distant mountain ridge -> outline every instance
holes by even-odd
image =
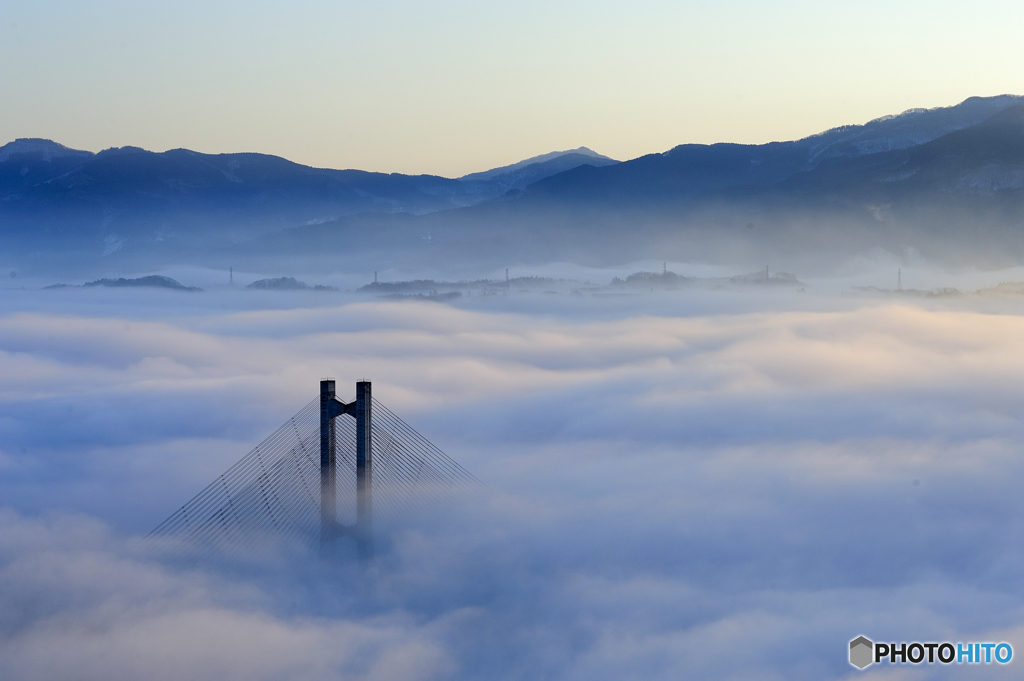
[[[661,154],[651,154],[603,168],[576,168],[535,182],[527,193],[530,199],[611,204],[648,205],[652,202],[689,200],[702,193],[722,188],[777,184],[802,172],[811,171],[823,164],[921,145],[953,132],[978,125],[1003,110],[1024,103],[1024,96],[1002,95],[988,98],[972,97],[955,106],[931,109],[913,109],[898,115],[879,118],[862,125],[842,126],[795,141],[750,145],[723,143],[709,145],[683,144]]]
[[[821,271],[853,257],[886,252],[902,256],[908,249],[951,264],[995,267],[1024,262],[1024,97],[1007,96],[992,98],[972,98],[955,107],[907,113],[794,141],[761,145],[689,145],[604,167],[580,167],[537,181],[521,192],[457,211],[427,215],[405,225],[383,221],[329,225],[320,230],[289,230],[289,238],[276,243],[331,242],[335,234],[351,236],[364,229],[374,229],[380,243],[405,243],[440,262],[478,261],[490,264],[567,261],[594,266],[626,263],[647,258],[754,266],[768,262],[791,271]],[[427,234],[431,250],[414,245]]]
[[[71,149],[50,140],[20,139],[0,147],[0,242],[28,244],[58,240],[66,247],[87,249],[100,243],[117,244],[129,249],[145,242],[235,242],[296,225],[315,224],[362,213],[404,213],[416,215],[474,205],[531,182],[582,164],[607,162],[601,155],[555,152],[539,162],[518,164],[513,174],[498,172],[495,179],[462,179],[312,168],[279,157],[253,153],[205,154],[179,148],[157,154],[137,147],[112,148],[96,153]]]
[[[957,266],[1003,267],[1024,262],[1024,97],[971,98],[956,107],[911,112],[794,141],[761,145],[686,145],[612,166],[577,168],[533,183],[517,199],[492,202],[447,216],[454,241],[464,240],[470,223],[494,224],[489,240],[509,259],[535,260],[543,251],[594,264],[650,258],[754,264],[769,261],[794,269],[820,268],[863,254],[885,252],[901,255],[911,250]]]
[[[449,208],[454,204],[426,193],[433,181],[366,173],[324,172],[274,157],[255,154],[204,155],[186,150],[173,150],[159,154],[132,147],[110,149],[94,154],[47,153],[61,146],[40,140],[17,140],[13,151],[8,144],[0,149],[7,159],[0,163],[0,212],[4,245],[16,249],[37,249],[42,244],[58,244],[64,251],[90,252],[101,245],[103,255],[136,249],[145,244],[166,244],[181,248],[204,248],[213,243],[238,241],[291,226],[376,208],[390,198],[426,210]],[[17,153],[28,145],[32,153]]]
[[[498,176],[515,173],[535,164],[544,164],[568,157],[575,159],[582,157],[588,160],[592,166],[612,165],[619,162],[611,158],[600,154],[584,146],[574,149],[549,153],[537,156],[512,164],[462,176],[460,180],[473,181],[489,180]]]
[[[85,158],[93,156],[92,152],[75,150],[47,139],[21,138],[0,147],[0,163],[6,162],[13,156],[36,157],[37,160],[49,163],[56,159],[71,157],[76,158]]]
[[[416,214],[473,204],[504,193],[511,186],[527,178],[534,180],[584,164],[604,165],[618,162],[585,148],[550,153],[507,166],[452,179],[439,176],[312,168],[275,156],[253,153],[205,154],[180,148],[158,153],[131,146],[107,149],[97,153],[71,149],[51,140],[22,138],[0,147],[0,198],[14,202],[44,185],[52,194],[64,190],[95,190],[101,195],[115,194],[120,190],[158,195],[161,190],[167,197],[190,190],[234,190],[240,194],[253,185],[259,190],[276,189],[274,182],[286,184],[288,189],[333,202],[342,215],[363,212],[405,212]]]
[[[317,259],[332,268],[342,257],[357,262],[431,264],[438,267],[493,267],[512,263],[567,261],[598,265],[647,258],[762,264],[768,259],[782,267],[805,272],[795,258],[816,262],[879,249],[899,253],[908,248],[954,260],[982,252],[992,263],[1024,258],[1024,97],[972,97],[955,106],[905,112],[857,125],[839,127],[795,141],[763,144],[687,144],[619,163],[582,147],[455,179],[308,168],[277,157],[254,154],[205,155],[181,149],[157,154],[129,147],[90,154],[40,140],[21,140],[0,148],[0,252],[38,258],[61,252],[110,262],[144,256],[155,262],[250,258]]]

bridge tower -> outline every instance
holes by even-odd
[[[320,383],[320,393],[291,418],[153,530],[149,536],[165,545],[200,552],[222,548],[243,552],[286,546],[296,540],[319,545],[324,554],[342,537],[352,538],[362,559],[373,556],[375,533],[386,532],[402,516],[431,512],[457,489],[477,489],[480,482],[372,396],[370,381],[356,382],[356,399],[347,404],[336,397],[334,380],[326,379]],[[320,461],[318,467],[314,448],[318,438],[320,443]],[[344,500],[344,523],[339,522],[339,504]],[[317,472],[320,476],[320,496],[315,492]],[[354,511],[354,523],[348,518],[349,505]]]
[[[322,551],[338,536],[352,536],[356,541],[362,555],[368,558],[372,553],[372,483],[373,479],[372,414],[372,398],[371,381],[360,381],[356,383],[356,400],[347,404],[336,397],[334,380],[325,379],[320,382],[320,498],[321,524],[320,540]],[[356,521],[354,525],[343,525],[337,521],[336,490],[336,444],[332,419],[348,414],[356,419]]]

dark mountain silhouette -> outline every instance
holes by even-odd
[[[547,160],[534,162],[526,165],[519,164],[504,172],[489,171],[477,175],[486,175],[488,185],[498,189],[497,194],[504,194],[512,190],[523,190],[529,185],[537,181],[566,171],[585,166],[592,167],[600,167],[616,164],[620,162],[598,155],[577,153],[573,151],[559,154]],[[465,176],[462,180],[467,182],[472,176]]]
[[[847,195],[867,198],[901,200],[910,194],[969,195],[991,195],[996,192],[1024,188],[1024,104],[1016,104],[1002,110],[980,124],[953,132],[931,141],[913,147],[821,164],[813,171],[796,174],[774,189],[774,193],[804,194],[842,191]]]
[[[534,261],[545,250],[596,264],[643,258],[702,259],[753,264],[767,259],[803,271],[880,248],[900,255],[908,247],[949,263],[994,266],[1016,263],[1024,254],[1024,98],[1006,96],[986,99],[973,98],[954,108],[912,112],[864,125],[842,128],[796,142],[761,145],[687,145],[613,166],[577,168],[532,184],[521,195],[444,215],[454,224],[457,216],[466,216],[453,242],[471,237],[468,223],[495,224],[489,236],[497,251]]]
[[[907,247],[946,261],[990,265],[1007,264],[1024,255],[1024,97],[970,98],[953,107],[910,111],[857,126],[841,127],[800,140],[759,145],[685,145],[617,164],[578,150],[461,179],[313,169],[261,154],[204,155],[182,149],[158,154],[130,148],[87,154],[41,141],[21,140],[0,150],[0,247],[36,261],[66,252],[65,264],[86,253],[89,260],[145,258],[148,266],[169,260],[222,263],[228,253],[236,262],[271,263],[289,257],[330,269],[343,261],[384,267],[407,264],[470,270],[519,263],[565,260],[599,265],[645,258],[716,261],[762,266],[768,260],[779,267],[804,272],[879,248],[900,254]]]
[[[137,278],[122,278],[114,279],[106,278],[84,283],[82,287],[94,287],[98,286],[118,288],[135,288],[139,287],[162,288],[185,291],[202,291],[199,287],[186,286],[172,278],[160,275],[151,275]]]
[[[246,286],[247,289],[287,291],[302,290],[331,291],[339,291],[336,287],[317,285],[311,286],[292,277],[280,277],[257,280]]]
[[[548,163],[566,157],[585,157],[591,165],[599,166],[617,163],[619,162],[585,147],[580,147],[575,149],[553,152],[529,158],[516,163],[466,175],[459,179],[470,181],[490,180],[500,175],[505,175],[522,170],[531,165]]]
[[[615,160],[597,153],[586,147],[580,147],[576,149],[550,153],[524,160],[518,163],[464,176],[460,180],[473,182],[486,181],[494,183],[503,189],[502,194],[513,189],[521,189],[538,180],[585,165],[600,167],[620,163]]]
[[[619,206],[631,204],[648,208],[654,203],[686,201],[702,193],[719,188],[776,184],[799,173],[813,170],[821,165],[919,146],[955,131],[979,125],[1000,111],[1024,103],[1024,97],[1005,95],[991,98],[971,98],[956,106],[931,110],[915,109],[896,116],[884,117],[863,125],[840,127],[793,142],[776,142],[760,145],[721,144],[705,145],[692,144],[680,145],[665,153],[648,155],[608,167],[580,167],[534,183],[527,193],[528,200],[594,203]]]
[[[133,147],[109,149],[98,153],[72,150],[48,140],[21,139],[0,148],[0,240],[10,247],[49,248],[57,241],[64,248],[106,253],[153,244],[207,247],[247,240],[264,233],[303,224],[314,224],[361,213],[399,213],[420,214],[472,205],[503,194],[511,188],[586,163],[612,162],[593,153],[555,152],[539,161],[517,164],[513,171],[498,168],[493,179],[452,179],[428,175],[418,176],[310,168],[277,157],[251,153],[210,155],[180,149],[156,153]]]
[[[908,247],[949,263],[994,266],[1009,264],[1024,256],[1024,107],[1015,96],[966,101],[960,107],[908,114],[788,143],[761,145],[692,145],[606,167],[580,167],[531,184],[521,193],[512,193],[477,206],[404,220],[365,218],[291,230],[273,237],[276,249],[301,251],[305,242],[340,250],[344,243],[357,243],[380,262],[392,262],[402,254],[450,267],[469,261],[491,267],[511,263],[568,260],[597,266],[646,258],[713,261],[752,265],[768,261],[801,272],[820,271],[852,256],[882,249],[901,255]],[[914,146],[907,143],[966,122],[973,123]],[[880,145],[888,150],[861,154]],[[915,120],[921,129],[912,135]]]

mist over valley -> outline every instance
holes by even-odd
[[[39,138],[21,138],[0,148],[0,677],[22,679],[708,679],[851,679],[850,640],[997,641],[1024,651],[1023,527],[1024,357],[1024,99],[1008,95],[901,113],[784,143],[683,145],[620,161],[581,146],[454,178],[314,168],[259,153],[215,154],[122,147],[91,153]],[[323,525],[319,423],[324,379],[337,380],[337,399],[358,406],[357,382],[371,381],[379,422],[399,415],[407,431],[371,431],[382,476],[406,476],[401,496],[382,497],[369,556],[351,526]],[[217,532],[242,505],[259,510],[271,541],[247,551],[213,550],[187,532]],[[432,506],[415,504],[447,482],[427,479],[409,444],[412,432],[430,442],[432,460],[469,473],[480,485]],[[865,672],[909,679],[963,679],[962,664],[893,665]],[[177,517],[189,552],[174,554],[147,534]],[[357,476],[358,444],[335,424],[340,469]],[[337,492],[342,524],[360,516],[355,485]],[[1015,661],[967,668],[979,678],[1012,678]],[[329,551],[315,532],[281,538],[284,527],[331,527]],[[244,490],[223,507],[203,500],[233,486]],[[282,478],[294,482],[291,516],[281,511]]]

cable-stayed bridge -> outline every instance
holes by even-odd
[[[320,385],[320,395],[151,532],[148,537],[193,551],[213,549],[248,552],[270,542],[291,541],[320,545],[323,550],[346,536],[354,540],[363,556],[372,555],[374,532],[384,531],[403,518],[442,505],[457,489],[481,485],[474,477],[372,396],[370,381],[356,383],[356,399],[348,404],[336,398],[334,380],[323,380]]]

